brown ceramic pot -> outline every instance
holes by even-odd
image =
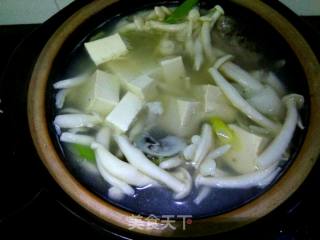
[[[266,215],[286,200],[302,183],[315,163],[320,151],[320,129],[318,125],[320,121],[320,68],[318,60],[302,35],[279,13],[261,1],[245,0],[230,0],[231,4],[239,5],[256,14],[265,21],[280,34],[296,57],[309,87],[309,97],[307,101],[309,105],[309,120],[304,140],[292,164],[277,182],[261,196],[234,210],[216,216],[193,220],[192,224],[183,231],[183,222],[178,220],[174,223],[176,230],[169,228],[163,228],[164,223],[147,218],[135,219],[138,228],[129,230],[132,220],[131,213],[112,205],[86,189],[69,171],[50,137],[46,115],[47,85],[55,59],[60,52],[61,47],[74,32],[91,18],[102,10],[114,6],[119,0],[96,0],[82,8],[65,21],[52,36],[43,49],[34,68],[28,95],[28,115],[31,134],[39,155],[44,164],[55,180],[71,198],[88,211],[107,223],[128,231],[133,231],[149,235],[162,236],[190,236],[207,235],[230,230],[252,222]],[[142,1],[136,0],[137,6]]]

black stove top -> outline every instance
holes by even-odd
[[[69,198],[56,184],[48,174],[37,155],[32,143],[27,124],[26,107],[26,91],[33,65],[41,49],[54,30],[70,15],[91,0],[78,0],[69,6],[42,25],[28,25],[0,26],[1,51],[0,56],[0,71],[2,75],[0,86],[0,144],[0,187],[1,191],[0,200],[0,233],[1,239],[11,239],[15,237],[45,237],[47,233],[51,237],[72,236],[90,237],[95,239],[100,238],[137,238],[137,236],[129,235],[102,223],[97,219],[86,212]],[[320,239],[318,229],[320,222],[317,218],[320,213],[319,203],[320,163],[319,160],[307,179],[294,195],[272,213],[254,223],[240,229],[224,234],[212,237],[214,239],[277,239],[281,240],[306,239]],[[268,0],[267,2],[277,9],[291,21],[303,34],[319,57],[320,53],[319,39],[316,32],[320,32],[320,17],[299,18],[275,0]]]

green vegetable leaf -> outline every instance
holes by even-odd
[[[214,117],[210,119],[211,126],[212,124],[213,131],[217,136],[219,140],[222,144],[229,144],[234,142],[234,133],[221,119]]]
[[[72,147],[75,152],[81,157],[86,159],[90,161],[95,161],[95,154],[94,152],[90,147],[78,144],[72,144]]]
[[[173,11],[173,13],[165,19],[165,22],[172,24],[176,23],[183,19],[185,17],[186,17],[189,12],[199,1],[200,0],[187,0],[185,1]]]

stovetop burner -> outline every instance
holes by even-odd
[[[138,236],[125,233],[106,225],[86,212],[69,198],[57,185],[51,178],[42,164],[33,146],[27,123],[26,106],[26,100],[27,86],[33,66],[40,51],[53,31],[68,17],[91,0],[80,0],[73,3],[42,25],[30,25],[10,27],[0,27],[0,35],[2,43],[0,59],[0,69],[3,73],[0,84],[0,130],[1,136],[0,159],[0,186],[1,192],[0,203],[0,229],[1,239],[19,237],[42,237],[44,232],[52,237],[71,236],[77,236],[95,238],[134,238]],[[319,202],[320,162],[318,162],[307,179],[294,195],[272,213],[250,225],[231,232],[215,236],[214,239],[277,239],[281,240],[306,239],[320,239],[318,231],[319,221],[316,220],[320,213]],[[318,44],[318,37],[312,27],[307,27],[302,20],[292,13],[277,1],[269,0],[267,2],[288,18],[301,32],[309,42],[314,51],[320,56],[320,48]],[[316,18],[308,19],[319,32],[320,16]],[[10,56],[17,44],[24,39],[9,60]],[[10,63],[4,67],[6,62]]]

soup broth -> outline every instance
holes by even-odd
[[[233,28],[237,26],[232,18],[225,13],[223,8],[218,5],[208,10],[193,7],[180,19],[175,19],[175,8],[160,6],[122,18],[115,24],[105,26],[90,37],[78,51],[65,71],[74,77],[57,81],[52,85],[56,89],[55,102],[57,113],[53,122],[65,156],[66,163],[77,178],[105,200],[130,211],[144,215],[191,215],[195,217],[214,215],[233,209],[260,195],[276,181],[289,161],[291,141],[298,125],[303,128],[298,110],[303,106],[303,96],[290,92],[277,75],[274,69],[283,67],[285,60],[275,61],[272,68],[264,67],[265,56],[254,48],[248,40],[245,45]]]

